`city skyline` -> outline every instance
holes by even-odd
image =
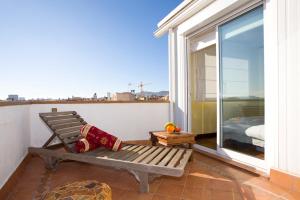
[[[0,24],[2,28],[0,35],[0,65],[3,76],[0,81],[0,99],[5,100],[9,94],[17,94],[27,99],[36,98],[67,98],[73,96],[91,97],[95,92],[100,96],[105,96],[108,92],[115,93],[129,90],[128,83],[138,83],[142,81],[146,83],[152,83],[144,89],[148,91],[155,91],[168,90],[168,71],[167,38],[156,39],[153,35],[157,22],[177,5],[180,1],[171,0],[151,2],[143,1],[144,2],[128,1],[124,2],[102,0],[104,1],[92,1],[88,4],[83,1],[72,1],[72,7],[70,1],[31,1],[27,2],[17,1],[1,2],[0,11]],[[130,89],[139,90],[135,87]]]
[[[105,98],[109,98],[113,95],[114,95],[118,93],[131,93],[138,97],[143,96],[147,97],[156,96],[167,96],[169,95],[169,91],[165,90],[157,91],[147,91],[139,92],[132,90],[130,91],[118,91],[114,93],[108,92],[104,95],[98,95],[96,92],[89,96],[75,96],[73,95],[68,97],[60,98],[61,97],[55,98],[38,97],[36,98],[27,98],[23,96],[21,96],[17,94],[9,94],[3,99],[0,98],[0,101],[22,101],[41,100],[66,100],[79,99],[77,98],[84,99],[89,99],[100,100]]]

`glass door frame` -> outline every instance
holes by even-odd
[[[219,31],[219,27],[225,23],[242,15],[251,10],[263,5],[263,2],[254,6],[249,7],[236,15],[230,17],[208,28],[199,29],[191,34],[185,37],[186,43],[186,49],[185,56],[186,54],[187,72],[187,107],[187,127],[188,131],[191,131],[191,89],[190,66],[190,58],[191,48],[190,46],[191,40],[195,35],[199,35],[204,36],[207,34],[211,33],[211,31],[215,31],[216,37],[215,35],[216,55],[216,63],[217,97],[217,136],[216,140],[217,144],[217,148],[216,150],[205,147],[198,144],[194,144],[194,148],[203,151],[219,156],[223,158],[231,160],[248,166],[251,168],[268,173],[269,167],[266,161],[266,149],[268,144],[266,141],[265,149],[265,153],[264,160],[241,153],[228,149],[221,147],[222,138],[221,137],[221,126],[220,128],[221,122],[221,106],[220,73],[220,50]],[[265,141],[269,138],[265,137]]]

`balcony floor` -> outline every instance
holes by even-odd
[[[150,193],[141,195],[138,191],[138,184],[132,175],[124,171],[110,169],[93,165],[75,162],[64,162],[59,165],[55,171],[47,171],[44,167],[43,161],[39,157],[33,156],[30,161],[14,189],[9,195],[8,200],[27,199],[40,199],[42,194],[58,186],[75,181],[84,180],[96,180],[107,183],[112,189],[113,200],[123,199],[164,200],[164,199],[173,200],[185,199],[194,200],[198,200],[203,199],[207,200],[212,199],[228,200],[233,199],[245,199],[249,200],[254,199],[300,199],[300,194],[291,194],[284,190],[270,183],[266,178],[258,176],[196,152],[195,151],[193,160],[189,163],[183,177],[179,178],[163,177],[155,179],[150,185]]]

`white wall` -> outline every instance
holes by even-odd
[[[29,117],[30,105],[24,105],[20,106],[12,106],[0,107],[0,137],[1,135],[0,142],[0,189],[7,180],[12,174],[27,154],[27,150],[30,143],[30,128]]]
[[[278,78],[279,110],[279,126],[278,134],[279,132],[278,142],[279,148],[277,149],[278,153],[278,168],[296,174],[300,176],[300,133],[299,129],[300,115],[300,4],[299,0],[292,0],[286,1],[278,0],[276,1],[268,1],[269,6],[277,7],[277,20],[274,20],[275,25],[277,25],[278,31],[277,41],[278,45],[277,49],[279,53],[276,61],[278,65],[279,74]]]
[[[165,122],[169,120],[169,103],[106,103],[102,104],[37,104],[31,105],[30,124],[31,122],[31,146],[41,146],[49,137],[51,133],[39,117],[38,113],[51,111],[51,108],[58,108],[58,111],[77,111],[88,123],[96,126],[103,130],[113,134],[123,140],[138,140],[149,139],[149,134],[147,133],[151,130],[162,130]]]
[[[149,139],[149,130],[162,130],[165,122],[169,121],[169,103],[102,103],[97,104],[39,104],[16,106],[12,106],[0,107],[0,131],[1,135],[0,144],[0,188],[1,188],[27,154],[27,150],[29,146],[41,147],[51,135],[50,131],[39,117],[39,113],[44,112],[50,112],[52,108],[58,108],[58,111],[76,111],[90,124],[95,125],[101,129],[113,134],[123,140],[138,140]]]

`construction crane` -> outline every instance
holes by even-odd
[[[128,84],[128,89],[131,91],[135,91],[129,88],[133,87],[132,86],[136,85],[136,88],[137,86],[140,90],[140,96],[144,96],[144,86],[152,84],[153,83],[143,83],[141,80],[141,82],[137,84],[129,83]]]
[[[140,90],[140,95],[143,96],[144,96],[144,86],[152,84],[153,83],[144,83],[141,81],[137,86]]]

